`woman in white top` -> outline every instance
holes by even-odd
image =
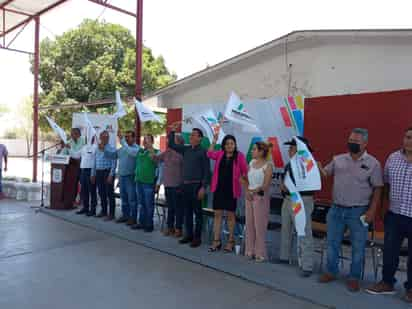
[[[245,184],[247,186],[246,195],[246,246],[245,255],[250,258],[254,258],[258,262],[264,262],[267,258],[267,253],[265,241],[270,208],[270,203],[269,188],[272,176],[272,165],[269,158],[270,145],[264,142],[258,142],[253,146],[252,153],[253,160],[249,164],[248,178]]]

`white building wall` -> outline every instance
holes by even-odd
[[[184,104],[214,102],[225,102],[231,90],[235,91],[244,98],[259,98],[280,95],[303,95],[307,97],[326,96],[395,90],[412,88],[412,32],[402,33],[390,33],[385,35],[378,33],[348,36],[348,34],[330,36],[302,35],[288,38],[288,43],[284,40],[271,47],[244,57],[231,65],[226,65],[179,85],[162,93],[159,98],[161,106],[171,108],[180,107]]]

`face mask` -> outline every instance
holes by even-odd
[[[348,143],[348,148],[350,152],[350,153],[357,154],[361,151],[360,146],[359,144],[355,143]]]

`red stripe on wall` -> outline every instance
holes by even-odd
[[[276,168],[283,168],[284,166],[284,164],[280,148],[278,140],[276,137],[269,137],[268,140],[273,146],[272,147],[272,159],[274,164]]]
[[[292,122],[290,116],[286,107],[280,107],[281,116],[282,116],[284,122],[286,127],[292,127]]]
[[[288,97],[288,99],[290,106],[292,110],[296,110],[297,108],[296,104],[295,103],[294,97]]]

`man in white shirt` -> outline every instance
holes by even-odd
[[[95,163],[96,145],[92,144],[87,144],[82,147],[81,152],[80,174],[81,194],[81,199],[83,207],[77,214],[84,214],[88,216],[94,216],[92,209],[96,209],[97,202],[96,185],[91,182],[91,171]],[[90,197],[91,199],[91,208],[90,205]]]

